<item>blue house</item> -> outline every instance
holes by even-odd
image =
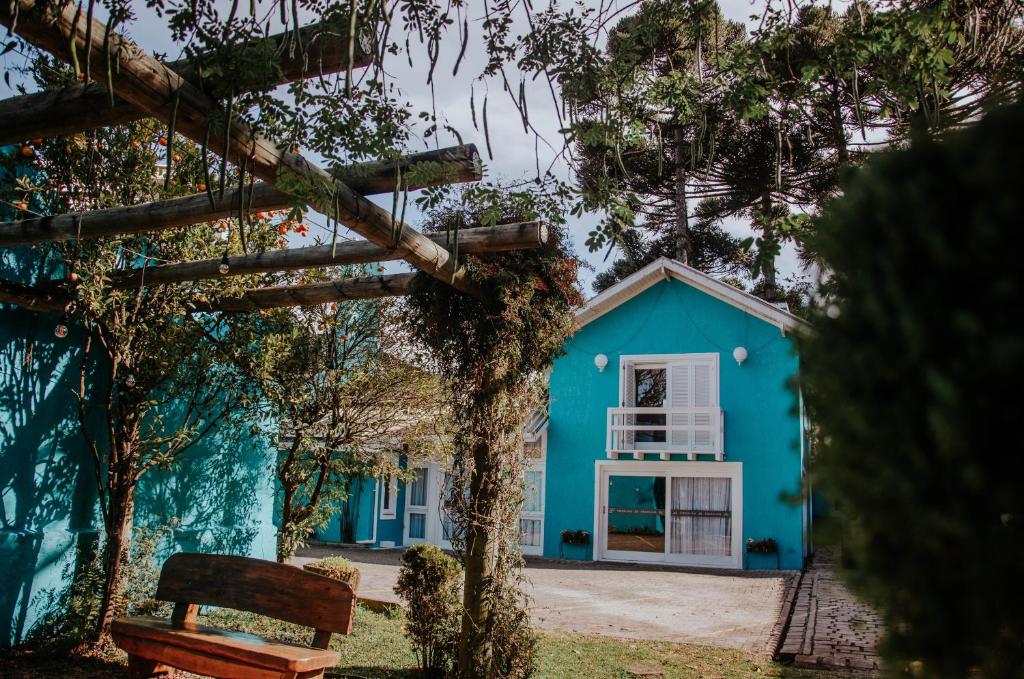
[[[577,330],[551,371],[549,410],[531,417],[525,432],[526,494],[520,525],[524,553],[550,557],[727,568],[800,568],[811,550],[809,493],[800,493],[808,471],[806,431],[798,390],[799,363],[792,335],[803,323],[789,312],[678,262],[663,257],[591,299],[577,314]],[[381,546],[401,546],[424,542],[449,546],[442,501],[447,479],[442,462],[413,463],[416,478],[407,485],[380,479],[371,493],[374,515],[360,541]],[[747,551],[748,540],[768,546],[767,553]]]

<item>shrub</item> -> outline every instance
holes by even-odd
[[[821,435],[816,478],[856,526],[847,536],[843,548],[853,567],[850,581],[882,611],[888,632],[882,648],[895,671],[913,663],[923,677],[1020,676],[1024,669],[1024,577],[1024,496],[1017,430],[1021,418],[1018,394],[1024,379],[1024,329],[1021,300],[1024,283],[1020,159],[1024,151],[1024,108],[1017,106],[992,113],[979,123],[940,142],[917,139],[909,149],[876,157],[846,186],[845,193],[818,221],[815,247],[831,272],[836,299],[811,320],[814,329],[801,344],[805,401]]]
[[[62,568],[62,580],[68,584],[64,589],[47,590],[37,604],[45,611],[39,623],[29,635],[29,641],[34,642],[58,639],[74,643],[85,641],[94,634],[105,580],[102,565],[102,541],[98,539],[83,540],[66,559]],[[121,594],[115,601],[115,615],[169,615],[171,605],[154,599],[160,572],[158,557],[161,545],[166,538],[169,529],[137,527],[134,531],[129,557],[125,562],[124,585]]]
[[[360,573],[353,563],[344,557],[332,556],[313,562],[305,564],[303,568],[308,571],[348,583],[354,592],[358,590],[360,579]]]
[[[404,632],[413,644],[421,669],[428,676],[444,677],[452,673],[456,658],[462,614],[460,584],[463,570],[457,561],[443,552],[436,545],[421,544],[408,548],[404,553],[395,591],[405,602],[406,620]]]

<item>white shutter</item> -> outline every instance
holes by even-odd
[[[692,385],[692,366],[690,361],[680,361],[669,364],[669,408],[687,408],[691,407]],[[690,416],[686,413],[674,413],[670,415],[670,427],[668,441],[671,446],[678,446],[688,450],[690,446]]]
[[[714,361],[710,359],[693,357],[669,363],[670,383],[669,407],[674,408],[701,409],[716,407],[718,398],[717,372]],[[671,445],[687,451],[701,451],[712,450],[716,433],[711,430],[712,418],[710,412],[673,413],[670,417],[671,426],[669,440]]]

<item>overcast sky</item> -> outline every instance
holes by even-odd
[[[458,31],[453,27],[450,39],[442,45],[433,96],[438,114],[468,142],[475,143],[485,157],[486,178],[512,180],[536,177],[538,162],[542,171],[551,164],[562,144],[556,110],[547,84],[541,77],[526,84],[531,122],[541,139],[525,132],[518,113],[499,83],[475,81],[485,61],[481,32],[482,9],[479,2],[470,2],[469,21],[472,38],[457,77],[451,74],[459,49]],[[414,68],[409,67],[404,56],[392,59],[387,71],[414,113],[432,108],[430,87],[426,83],[426,53],[420,46],[412,44]],[[146,9],[140,0],[137,11],[140,18],[130,27],[130,34],[144,49],[165,53],[172,59],[177,58],[180,48],[172,43],[165,22]],[[607,266],[604,252],[589,253],[584,243],[588,233],[599,220],[599,215],[588,215],[580,219],[569,217],[569,230],[578,253],[600,270]],[[489,127],[494,160],[488,159],[483,131],[473,129],[469,103],[471,85],[476,88],[478,113],[483,93],[489,88],[491,93],[488,108]],[[751,15],[759,12],[763,3],[754,4],[745,0],[719,0],[727,18],[749,23]],[[442,130],[428,145],[418,138],[411,142],[411,151],[457,144],[456,137]],[[780,273],[787,274],[798,270],[797,259],[792,249],[786,249],[779,263]],[[745,236],[751,233],[744,223],[732,221],[725,226],[737,235]],[[581,271],[585,294],[589,296],[593,272]],[[513,33],[524,33],[528,27],[520,11]],[[568,179],[568,167],[557,163],[553,169],[561,178]],[[514,68],[506,72],[514,87],[518,86],[519,77]],[[410,209],[406,221],[415,227],[420,217]],[[390,195],[376,200],[390,210]],[[309,236],[327,236],[323,230],[312,228]],[[601,0],[585,0],[587,5],[597,7]],[[321,216],[311,216],[311,222],[324,224]],[[230,6],[229,0],[216,0],[218,5]],[[543,4],[535,0],[533,6],[537,12]],[[394,263],[389,269],[397,270],[402,266]],[[296,235],[292,245],[300,244]],[[305,23],[312,17],[305,17],[301,20]]]

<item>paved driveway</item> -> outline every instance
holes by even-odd
[[[526,571],[534,621],[542,628],[626,638],[649,639],[735,648],[761,655],[772,652],[768,647],[788,584],[795,581],[796,573],[716,571],[621,564],[578,562],[528,558]],[[388,601],[398,601],[392,591],[397,575],[401,550],[371,550],[362,548],[317,546],[302,550],[292,563],[300,564],[329,555],[342,555],[356,563],[361,572],[360,597]]]

